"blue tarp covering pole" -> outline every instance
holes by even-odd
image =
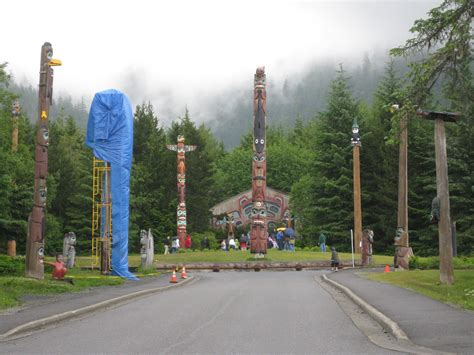
[[[87,129],[86,144],[93,149],[93,153],[97,158],[110,163],[111,169],[112,221],[112,264],[113,274],[126,278],[137,280],[135,276],[128,271],[128,232],[129,210],[130,177],[133,149],[133,114],[128,98],[118,90],[110,89],[95,94],[90,110]]]

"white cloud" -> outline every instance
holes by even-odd
[[[17,78],[25,77],[36,86],[40,47],[46,40],[52,43],[56,57],[63,61],[63,67],[56,69],[55,92],[67,91],[77,96],[92,97],[95,92],[111,87],[133,90],[129,95],[136,101],[151,100],[158,105],[176,105],[180,113],[186,103],[197,111],[202,97],[210,96],[219,91],[235,85],[250,85],[256,66],[265,65],[269,76],[280,80],[311,62],[330,58],[338,61],[351,55],[360,58],[364,51],[369,51],[375,47],[388,48],[403,43],[414,20],[439,3],[434,1],[304,1],[205,1],[89,0],[51,1],[47,3],[31,0],[15,0],[2,4],[2,21],[0,27],[2,38],[0,61],[8,61],[10,69]]]

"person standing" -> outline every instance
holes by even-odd
[[[191,247],[191,236],[192,235],[188,234],[185,240],[185,249],[190,249]]]
[[[276,235],[276,238],[279,250],[283,250],[283,232],[280,230],[279,230]]]
[[[322,252],[326,252],[326,236],[322,233],[320,233],[319,237],[319,241],[320,251]]]
[[[221,243],[221,250],[226,251],[227,251],[227,248],[226,241],[224,238]]]
[[[167,236],[167,237],[164,242],[164,255],[168,255],[170,253],[169,248],[170,250],[171,239],[170,241],[170,236]]]
[[[240,243],[240,249],[244,251],[247,250],[247,239],[245,234],[243,232],[242,234],[239,241]]]
[[[177,253],[179,248],[179,238],[176,236],[174,236],[171,245],[171,253]]]
[[[331,271],[336,271],[337,273],[339,265],[339,261],[338,254],[334,246],[332,246],[331,249]]]
[[[207,236],[205,236],[201,243],[201,246],[203,250],[206,249],[210,250],[210,244],[209,240]]]

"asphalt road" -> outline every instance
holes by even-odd
[[[61,323],[56,327],[37,332],[26,337],[0,344],[0,354],[19,353],[23,354],[36,353],[60,354],[77,353],[167,353],[171,354],[190,353],[251,353],[255,354],[272,353],[388,353],[388,351],[371,343],[363,333],[356,328],[351,320],[327,292],[314,281],[314,276],[321,273],[316,271],[296,271],[266,272],[241,272],[195,273],[200,279],[192,284],[136,300],[127,304],[79,319]]]

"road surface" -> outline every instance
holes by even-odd
[[[171,354],[192,353],[215,354],[234,353],[270,354],[283,353],[389,353],[389,351],[373,344],[354,324],[334,300],[315,280],[315,276],[319,277],[320,271],[237,272],[232,271],[216,273],[209,272],[193,273],[198,280],[188,285],[138,299],[132,302],[79,319],[61,323],[55,327],[36,332],[25,337],[0,344],[0,353],[13,354],[46,353],[51,354],[88,353],[112,353],[116,354],[139,353],[164,353]]]

